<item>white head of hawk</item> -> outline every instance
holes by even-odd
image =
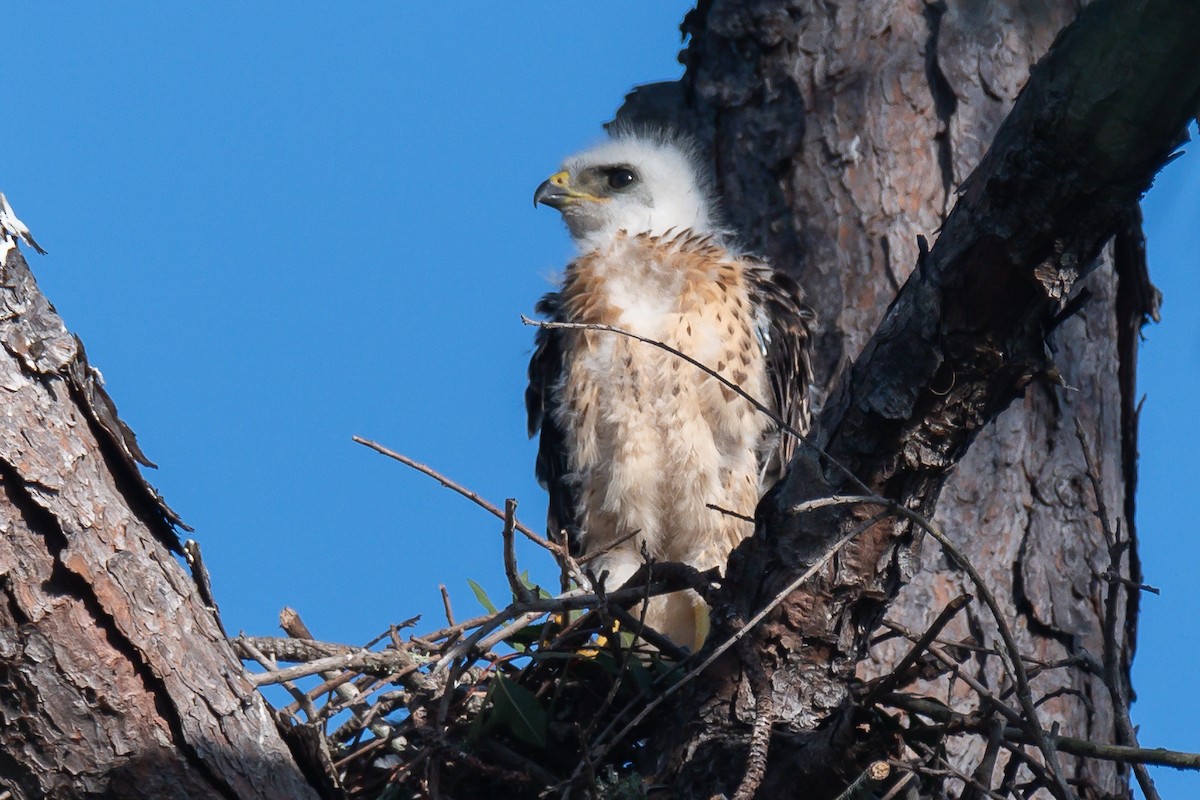
[[[619,231],[660,236],[672,231],[690,230],[696,233],[714,233],[714,204],[706,173],[700,166],[696,148],[689,142],[662,132],[641,135],[626,131],[617,134],[608,141],[567,159],[561,169],[538,187],[534,201],[559,209],[571,233],[583,252],[602,246],[613,239]]]
[[[526,395],[530,435],[540,434],[536,474],[550,494],[548,525],[554,535],[564,530],[577,554],[602,554],[589,564],[596,575],[607,572],[607,587],[616,589],[641,566],[643,547],[654,559],[688,563],[702,570],[723,566],[732,548],[754,530],[750,517],[762,493],[779,477],[797,443],[781,435],[775,422],[714,377],[672,353],[610,330],[544,329],[538,331]],[[799,432],[808,429],[811,315],[793,279],[733,249],[718,225],[708,181],[695,147],[670,134],[623,131],[602,144],[573,157],[538,187],[533,200],[560,210],[581,254],[566,269],[561,290],[545,295],[537,310],[552,321],[606,325],[656,341],[690,356],[769,407]],[[707,607],[694,591],[652,599],[645,622],[685,647],[698,648],[708,631]]]

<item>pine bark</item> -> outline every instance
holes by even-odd
[[[1110,641],[1118,692],[1109,691],[1102,671],[1047,669],[1030,680],[1043,725],[1080,738],[1129,744],[1114,705],[1128,705],[1138,592],[1110,590],[1106,570],[1141,579],[1135,545],[1111,564],[1104,529],[1132,539],[1136,468],[1135,335],[1158,301],[1146,274],[1136,201],[1197,109],[1196,10],[1187,3],[1095,3],[1034,73],[1027,97],[1001,130],[1034,64],[1076,15],[1075,2],[889,3],[711,0],[687,17],[686,76],[678,83],[643,87],[628,98],[623,117],[684,127],[711,147],[727,218],[750,246],[799,277],[822,321],[817,375],[827,397],[815,437],[874,491],[932,516],[985,577],[1025,655],[1046,663],[1105,654],[1106,608],[1113,607]],[[863,735],[849,698],[852,683],[889,672],[911,644],[895,637],[869,648],[881,617],[921,633],[954,596],[978,593],[944,553],[905,523],[871,526],[814,583],[795,594],[751,636],[752,659],[762,661],[775,734],[759,798],[786,797],[803,785],[816,797],[834,795],[887,748]],[[732,793],[744,774],[750,726],[763,708],[743,659],[714,669],[683,697],[654,747],[681,797]],[[760,508],[759,534],[730,561],[728,612],[745,620],[865,514],[832,514],[801,521],[785,511],[804,498],[857,490],[810,451]],[[1129,796],[1125,766],[1062,756],[1062,776],[1081,797]],[[1000,648],[990,611],[977,601],[954,619],[942,637]],[[964,682],[943,675],[907,686],[972,712],[980,702]],[[970,775],[984,758],[984,738],[948,739],[950,763]],[[996,658],[970,657],[959,667],[990,687],[1006,686]],[[1096,456],[1100,498],[1093,490],[1076,423]],[[937,791],[963,792],[963,782],[950,778]],[[917,237],[937,242],[922,258]]]
[[[272,714],[229,647],[218,622],[171,551],[180,549],[174,527],[179,521],[141,477],[136,463],[148,464],[130,430],[121,423],[97,373],[88,364],[81,342],[69,332],[36,284],[20,251],[4,242],[0,290],[0,383],[4,396],[0,425],[0,730],[0,794],[19,800],[39,798],[316,798],[277,732]]]

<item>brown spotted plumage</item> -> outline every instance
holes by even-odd
[[[610,589],[620,585],[641,565],[643,548],[655,559],[688,563],[700,569],[723,566],[731,549],[754,529],[751,523],[708,507],[712,505],[751,516],[762,493],[778,478],[795,448],[794,437],[781,436],[776,423],[716,379],[665,350],[610,331],[545,328],[538,333],[526,398],[531,436],[540,432],[537,476],[550,493],[549,528],[566,531],[576,552],[586,554],[612,548],[589,565],[596,574],[607,572]],[[773,410],[801,433],[808,427],[809,333],[812,317],[793,279],[731,249],[711,222],[711,204],[691,153],[669,138],[625,134],[566,163],[565,168],[539,189],[537,200],[560,208],[582,252],[566,269],[561,289],[544,297],[537,310],[550,320],[609,325],[665,344],[698,360]],[[683,646],[698,647],[707,631],[707,609],[693,592],[653,599],[646,621]]]

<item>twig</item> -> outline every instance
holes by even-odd
[[[607,611],[617,620],[628,628],[630,632],[643,639],[661,653],[673,660],[680,662],[684,661],[689,654],[662,634],[644,623],[645,606],[644,604],[639,617],[634,617],[630,612],[619,606],[608,605]]]
[[[579,565],[584,565],[609,552],[619,546],[641,534],[641,529],[636,529],[601,547],[591,551],[577,559]]]
[[[450,597],[447,588],[444,584],[439,584],[439,588],[442,599],[446,619],[448,624],[452,627],[456,625],[454,618]]]
[[[526,602],[514,602],[487,619],[470,637],[457,643],[443,654],[434,668],[435,672],[445,668],[454,660],[465,656],[477,646],[483,646],[483,638],[498,628],[506,621],[529,615],[535,616],[552,612],[562,612],[593,607],[604,600],[600,595],[580,588],[563,593],[551,598],[534,598]],[[631,605],[640,600],[646,591],[651,597],[687,589],[701,588],[710,581],[706,575],[686,565],[661,563],[640,569],[620,590],[604,594],[608,601]],[[647,577],[651,579],[649,587],[644,588],[640,580]]]
[[[712,510],[716,511],[724,515],[738,519],[747,522],[752,523],[756,522],[755,517],[748,515],[726,508],[714,503],[706,503],[706,508]]]
[[[248,637],[238,637],[241,641],[235,640],[248,657],[253,659],[265,668],[270,670],[277,669],[277,665],[274,660],[257,649]],[[309,722],[313,721],[317,715],[309,697],[290,681],[281,681],[283,686],[300,706]]]
[[[501,761],[506,763],[515,770],[517,774],[522,774],[544,785],[555,783],[556,777],[537,762],[518,753],[505,746],[495,739],[490,739],[481,739],[477,746],[487,751]]]
[[[487,652],[519,631],[527,627],[548,612],[542,611],[531,611],[520,614],[514,618],[506,625],[500,628],[490,635],[479,639],[475,642],[471,649],[477,649],[481,652]],[[462,656],[467,655],[467,651],[463,651]]]
[[[1110,570],[1107,570],[1098,577],[1107,582],[1116,582],[1130,589],[1147,592],[1156,595],[1161,595],[1160,589],[1151,585],[1134,581]]]
[[[867,800],[874,797],[874,791],[891,775],[891,766],[885,761],[873,761],[835,800]]]
[[[1099,743],[1067,736],[1058,736],[1055,742],[1057,750],[1070,755],[1117,762],[1148,764],[1191,770],[1200,770],[1200,754],[1156,748],[1147,748]],[[922,715],[939,722],[954,725],[958,730],[975,733],[986,733],[986,722],[972,719],[940,703],[924,698],[893,694],[884,700],[887,705]],[[1024,728],[1009,725],[1003,728],[1003,734],[1006,740],[1026,744],[1033,744]]]
[[[973,598],[969,595],[963,594],[949,602],[939,615],[903,658],[897,663],[896,667],[875,686],[871,688],[862,701],[863,705],[871,705],[876,698],[891,693],[899,684],[906,672],[930,646],[945,627],[958,613],[970,603]]]
[[[1118,580],[1108,579],[1103,626],[1103,655],[1104,681],[1108,688],[1113,706],[1118,739],[1123,745],[1138,746],[1138,739],[1129,714],[1129,700],[1120,666],[1116,632],[1118,620],[1117,603],[1122,585],[1135,583],[1122,578]],[[1120,531],[1112,531],[1103,491],[1100,472],[1081,421],[1075,417],[1076,433],[1083,453],[1089,479],[1097,506],[1097,514],[1108,546],[1109,564],[1108,576],[1120,576],[1121,555],[1133,542],[1122,542]],[[1161,800],[1152,778],[1144,765],[1135,763],[1132,769],[1146,800]],[[1140,591],[1140,585],[1134,584],[1128,591]]]
[[[1015,725],[1021,724],[1021,715],[1016,711],[1008,706],[993,694],[973,676],[961,670],[958,664],[948,655],[936,647],[931,646],[926,649],[930,654],[943,663],[957,678],[965,683],[984,701],[997,711],[1006,717],[1009,722]],[[882,624],[904,632],[905,636],[915,643],[919,639],[917,635],[895,623],[885,620]],[[894,698],[898,695],[890,695]]]
[[[491,614],[477,616],[419,637],[413,636],[411,641],[423,649],[434,651],[439,649],[434,643],[440,640],[448,639],[458,635],[464,631],[476,627],[492,618]]]
[[[417,666],[414,654],[390,650],[380,652],[364,650],[354,654],[337,655],[318,659],[292,667],[249,676],[252,683],[257,686],[273,684],[334,670],[351,669],[359,671],[395,672],[409,666]]]
[[[988,721],[988,739],[984,755],[972,774],[975,785],[968,785],[960,800],[976,800],[981,790],[991,792],[990,788],[997,758],[1003,741],[1004,723],[1000,717],[992,716]]]
[[[322,658],[338,655],[347,655],[361,652],[361,648],[342,644],[282,637],[250,637],[242,635],[228,640],[235,651],[257,660],[257,656],[253,655],[251,647],[277,661],[296,663],[306,663]]]
[[[520,602],[527,602],[534,598],[534,593],[521,581],[516,560],[514,528],[516,524],[515,514],[518,502],[512,498],[508,498],[505,503],[504,524],[502,531],[503,545],[503,559],[505,571],[513,596]]]
[[[942,764],[947,774],[956,778],[962,782],[968,791],[973,790],[992,800],[1008,800],[1004,796],[986,786],[973,777],[963,772],[927,745],[918,741],[917,746],[925,750],[927,754],[934,758],[936,762]]]
[[[801,441],[805,440],[804,434],[790,425],[771,409],[715,370],[683,352],[663,342],[613,326],[599,323],[582,323],[536,320],[521,314],[521,320],[524,325],[548,329],[587,330],[609,332],[628,337],[663,350],[683,360],[714,378],[748,402],[757,410],[772,419],[785,431]]]
[[[914,771],[909,770],[882,796],[878,800],[892,800],[912,781],[916,774]]]
[[[881,499],[877,494],[871,493],[863,495],[835,495],[816,498],[801,502],[787,509],[787,513],[791,515],[799,515],[823,508],[836,506],[855,505],[862,504],[879,505]],[[884,505],[893,501],[883,500]]]
[[[500,509],[477,494],[429,467],[373,441],[357,436],[352,436],[353,441],[374,450],[379,453],[394,459],[437,481],[443,486],[456,492],[503,521],[506,515]],[[516,522],[514,528],[536,544],[557,556],[563,553],[563,548],[533,531],[523,524]]]
[[[1016,694],[1026,718],[1024,723],[1027,727],[1032,740],[1042,754],[1054,780],[1054,785],[1049,787],[1059,800],[1070,800],[1075,796],[1067,784],[1053,748],[1040,724],[1028,679],[1017,644],[1003,613],[982,577],[971,563],[937,526],[920,514],[897,503],[878,498],[889,508],[914,523],[932,536],[946,552],[971,579],[981,597],[993,616],[998,631],[1005,645],[1008,657],[1001,662],[1007,664],[1016,685]]]
[[[812,566],[779,593],[741,628],[714,649],[706,659],[642,708],[636,716],[611,738],[608,744],[598,747],[591,757],[599,762],[616,742],[620,741],[654,710],[668,698],[709,667],[731,647],[744,637],[760,622],[792,593],[828,564],[838,551],[863,530],[879,520],[876,516],[845,535],[831,546]],[[601,733],[600,739],[604,739],[622,715],[618,715],[606,730]]]

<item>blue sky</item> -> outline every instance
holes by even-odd
[[[475,611],[467,577],[502,597],[499,524],[460,497],[349,440],[356,433],[423,460],[498,503],[516,496],[521,518],[539,528],[546,503],[533,478],[521,398],[532,331],[519,322],[572,251],[555,213],[531,208],[532,191],[564,155],[594,140],[632,85],[677,77],[678,24],[690,3],[626,1],[601,4],[454,4],[364,4],[351,14],[331,4],[25,4],[6,9],[5,71],[8,105],[0,186],[50,255],[30,258],[40,282],[104,375],[124,417],[160,468],[150,479],[198,533],[229,628],[271,634],[282,605],[294,605],[319,637],[357,643],[418,612],[432,625],[442,615],[437,583],[446,583],[462,616]],[[1200,610],[1190,457],[1197,449],[1200,279],[1194,267],[1200,199],[1200,162],[1190,154],[1169,167],[1145,202],[1153,278],[1166,294],[1163,324],[1150,328],[1142,353],[1143,425],[1139,513],[1146,578],[1165,592],[1143,603],[1134,715],[1146,744],[1200,750],[1200,691],[1179,667],[1196,661],[1195,621]],[[1159,770],[1155,774],[1167,796],[1200,792],[1200,777]],[[548,577],[548,561],[526,548],[522,564]]]

